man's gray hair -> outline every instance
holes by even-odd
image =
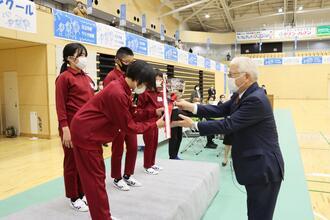
[[[256,65],[251,58],[247,57],[236,57],[231,61],[230,65],[235,65],[238,67],[238,71],[241,73],[246,73],[251,75],[254,80],[257,80],[258,78],[259,73]]]

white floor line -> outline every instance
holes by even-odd
[[[322,173],[307,173],[306,176],[310,176],[321,177],[329,177],[330,179],[330,174]]]

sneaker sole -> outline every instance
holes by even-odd
[[[90,209],[84,210],[80,210],[76,208],[72,205],[69,206],[74,210],[78,212],[88,212],[89,210]]]
[[[114,183],[113,182],[113,186],[121,191],[129,191],[130,189],[129,188],[127,189],[122,188],[118,186]]]
[[[150,175],[158,175],[159,174],[158,170],[157,173],[151,173],[147,171],[143,171],[146,173]]]

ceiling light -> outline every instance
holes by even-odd
[[[205,18],[210,18],[210,16],[211,15],[207,14],[206,13]]]
[[[284,12],[283,11],[283,8],[279,8],[278,11],[280,13]]]
[[[303,10],[303,6],[299,6],[298,11],[302,11]]]

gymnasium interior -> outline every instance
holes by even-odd
[[[88,51],[86,72],[95,84],[95,91],[99,90],[100,83],[115,66],[116,50],[121,47],[128,47],[133,50],[135,59],[144,61],[171,77],[183,79],[185,83],[183,98],[188,101],[197,84],[200,88],[202,103],[208,104],[208,90],[213,86],[216,92],[216,102],[223,93],[229,100],[228,75],[231,60],[235,57],[250,57],[257,66],[259,72],[258,85],[264,85],[274,114],[279,138],[279,143],[285,163],[285,173],[274,213],[273,220],[330,220],[330,0],[106,0],[81,0],[88,13],[84,18],[73,13],[77,0],[0,0],[0,203],[0,219],[90,219],[89,214],[76,212],[66,205],[63,180],[63,153],[56,110],[55,85],[63,61],[62,52],[66,44],[76,42],[83,44]],[[112,214],[119,219],[168,220],[176,219],[191,220],[248,220],[245,188],[236,181],[231,158],[226,166],[221,165],[225,147],[220,134],[214,137],[215,149],[205,148],[206,136],[190,136],[184,128],[179,153],[180,161],[168,160],[168,140],[164,135],[164,129],[159,129],[157,153],[156,159],[165,169],[156,176],[148,176],[143,171],[143,138],[138,134],[139,149],[135,169],[135,176],[144,184],[140,191],[135,188],[128,192],[120,192],[112,187],[110,174],[111,143],[103,147],[103,154],[106,167],[106,184]]]

